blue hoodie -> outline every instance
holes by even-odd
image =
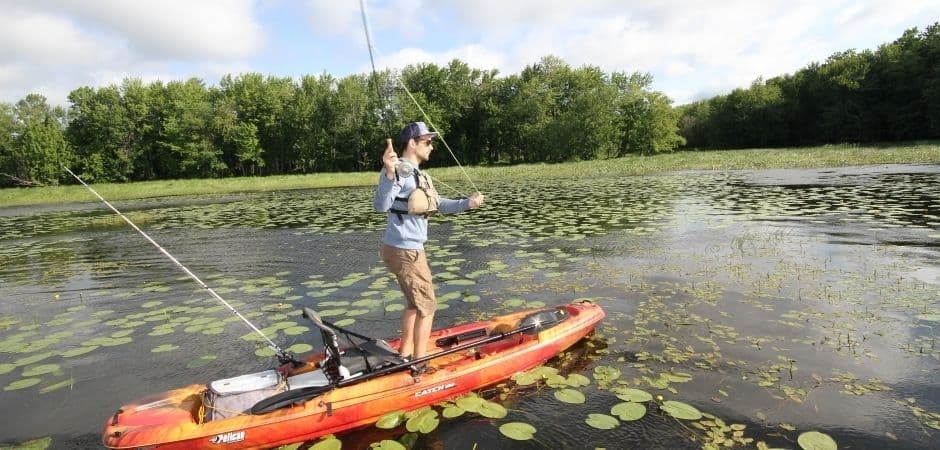
[[[401,221],[398,214],[387,211],[392,208],[408,211],[407,201],[396,200],[396,197],[406,198],[417,188],[415,176],[397,180],[390,180],[386,177],[384,167],[380,173],[378,186],[374,197],[373,206],[377,212],[388,212],[388,224],[382,241],[386,244],[400,249],[423,250],[423,245],[427,240],[427,227],[428,221],[426,217],[417,215],[401,214]],[[469,210],[469,199],[454,200],[441,197],[437,212],[444,214],[453,214]],[[430,175],[423,173],[430,178]]]

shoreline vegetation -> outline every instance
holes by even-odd
[[[892,145],[874,146],[845,144],[803,148],[684,151],[643,156],[636,155],[613,159],[549,164],[526,164],[507,166],[464,167],[469,176],[479,187],[488,180],[625,176],[645,175],[688,170],[720,170],[814,168],[885,164],[940,164],[940,142],[932,141]],[[360,172],[198,179],[166,180],[119,183],[90,184],[107,200],[123,200],[192,195],[210,195],[302,189],[371,186],[377,183],[377,171]],[[0,189],[0,208],[99,201],[81,185],[71,185]],[[459,167],[430,168],[435,179],[448,184],[456,183],[466,190],[466,179]]]

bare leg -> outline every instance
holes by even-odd
[[[422,317],[418,317],[414,327],[414,335],[415,340],[414,347],[415,352],[414,354],[415,358],[419,358],[423,356],[427,353],[427,345],[431,333],[434,314],[432,313]]]
[[[415,350],[415,341],[414,341],[416,325],[417,310],[411,309],[406,309],[402,317],[402,335],[400,344],[399,353],[404,356],[417,357]]]

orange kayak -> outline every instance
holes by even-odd
[[[114,449],[141,448],[266,448],[313,439],[371,424],[391,411],[416,409],[506,380],[514,374],[537,366],[571,346],[591,332],[606,313],[599,306],[586,301],[559,306],[519,312],[482,321],[434,331],[429,342],[429,355],[416,361],[402,361],[396,354],[397,341],[372,340],[325,322],[308,309],[304,312],[320,329],[326,351],[272,370],[182,388],[155,395],[122,407],[106,421],[102,435],[104,446]],[[415,373],[412,367],[426,361],[427,371]]]

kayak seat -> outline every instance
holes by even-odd
[[[381,368],[405,362],[394,348],[382,339],[375,339],[344,329],[322,319],[317,312],[309,308],[304,308],[304,316],[308,318],[320,329],[327,356],[321,363],[321,367],[328,378],[334,383],[345,377],[338,372],[340,365],[346,368],[352,376],[369,373]],[[340,336],[351,345],[340,348]]]
[[[291,390],[307,388],[328,386],[330,382],[329,378],[323,371],[319,369],[293,376],[287,378],[288,389]],[[346,367],[340,366],[339,368],[340,374],[344,379],[350,377],[350,372]]]
[[[342,355],[342,365],[347,368],[351,374],[364,373],[369,373],[378,369],[393,365],[401,364],[405,362],[398,353],[385,340],[370,340],[358,344],[354,347],[346,348]]]

